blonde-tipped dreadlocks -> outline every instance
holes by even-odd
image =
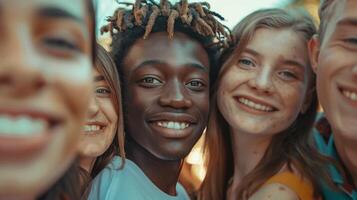
[[[186,0],[181,0],[173,5],[167,0],[161,0],[157,2],[154,0],[137,0],[133,3],[129,3],[117,2],[122,6],[115,10],[114,14],[107,18],[108,24],[102,27],[101,32],[109,32],[112,38],[111,49],[111,53],[119,72],[122,73],[122,64],[128,51],[138,39],[147,39],[151,33],[162,32],[168,32],[168,38],[173,38],[175,32],[181,32],[201,44],[208,54],[210,66],[210,85],[216,80],[219,68],[220,67],[218,58],[222,51],[232,43],[229,29],[219,22],[224,18],[216,13],[210,10],[210,6],[207,2],[199,3],[190,3]]]
[[[210,6],[207,2],[199,3],[190,3],[186,0],[181,0],[173,5],[167,0],[160,0],[159,4],[152,0],[136,0],[135,3],[128,3],[118,2],[119,4],[123,4],[127,6],[132,6],[132,9],[119,8],[115,11],[113,16],[107,18],[108,23],[107,25],[102,27],[101,32],[110,32],[112,35],[115,30],[122,32],[135,26],[141,26],[145,28],[145,33],[142,38],[146,39],[152,31],[153,28],[159,16],[167,17],[167,27],[168,37],[171,38],[174,36],[175,23],[179,20],[183,24],[202,36],[215,38],[221,44],[226,45],[231,39],[229,29],[219,22],[216,18],[223,19],[220,15],[210,10]]]

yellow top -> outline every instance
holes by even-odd
[[[275,175],[269,179],[268,180],[264,185],[275,183],[279,183],[284,185],[288,187],[296,193],[301,200],[313,200],[313,192],[314,192],[312,184],[301,177],[291,172],[283,172]]]

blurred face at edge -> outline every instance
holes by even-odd
[[[0,0],[0,124],[0,199],[14,197],[35,198],[49,188],[68,168],[76,154],[78,139],[80,128],[86,113],[92,89],[92,44],[92,30],[88,8],[86,1],[59,0]]]

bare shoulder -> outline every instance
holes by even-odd
[[[263,186],[250,197],[249,200],[273,200],[277,199],[282,200],[299,200],[299,198],[297,194],[291,189],[283,184],[277,183],[272,183]]]

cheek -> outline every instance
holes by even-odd
[[[216,98],[217,98],[217,104],[218,110],[227,121],[231,122],[236,115],[234,114],[235,108],[232,108],[235,106],[234,103],[228,94],[224,87],[224,83],[222,81],[221,85],[223,87],[219,87],[217,94],[218,94]]]
[[[188,98],[191,98],[194,103],[194,106],[199,109],[202,114],[205,117],[203,118],[207,118],[209,111],[210,102],[209,99],[209,90],[207,89],[206,91],[198,93],[190,91]]]
[[[293,86],[291,85],[286,85],[285,87],[281,87],[280,92],[282,98],[285,106],[286,114],[288,119],[294,118],[298,115],[301,110],[303,104],[305,100],[306,92],[306,88],[301,84]]]
[[[92,66],[90,61],[84,59],[79,62],[67,64],[65,67],[57,67],[62,69],[56,70],[55,76],[57,80],[57,84],[64,97],[64,102],[68,108],[73,117],[81,119],[85,115],[88,108],[89,101],[92,94],[92,87],[93,87],[91,78],[92,76]]]
[[[116,124],[118,120],[118,116],[117,112],[119,112],[120,111],[116,108],[115,107],[112,100],[108,98],[102,98],[104,99],[100,99],[99,102],[100,109],[103,113],[109,122],[113,125],[115,125]]]

